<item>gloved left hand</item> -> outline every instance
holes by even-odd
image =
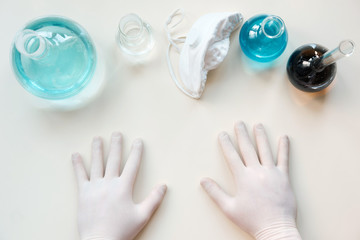
[[[121,169],[122,137],[120,133],[113,133],[111,140],[110,150],[105,170],[104,172],[103,149],[102,140],[98,137],[94,138],[92,145],[92,162],[90,178],[88,176],[84,167],[80,154],[76,153],[72,155],[72,159],[77,179],[79,192],[78,207],[78,224],[81,240],[130,240],[135,238],[135,237],[147,223],[152,215],[161,203],[167,189],[166,185],[160,185],[156,187],[144,201],[138,204],[134,202],[132,198],[133,188],[137,173],[139,168],[143,150],[143,145],[141,140],[134,141],[130,155],[121,174]]]
[[[234,196],[227,194],[214,180],[207,178],[202,179],[201,184],[205,190],[226,215],[230,219],[239,227],[250,234],[257,240],[302,240],[296,225],[296,214],[297,212],[296,201],[290,182],[289,171],[289,139],[286,135],[280,138],[277,163],[275,163],[267,137],[263,125],[259,124],[254,127],[255,138],[257,145],[257,152],[251,141],[245,125],[242,121],[235,124],[235,132],[240,152],[238,153],[231,140],[228,134],[224,132],[219,135],[219,142],[234,179],[236,188],[236,192]]]

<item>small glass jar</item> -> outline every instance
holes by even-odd
[[[146,54],[151,51],[154,46],[154,43],[151,26],[147,23],[142,20],[138,15],[132,13],[122,17],[119,23],[118,28],[118,32],[116,37],[117,43],[122,51],[127,54],[133,56],[138,56]]]

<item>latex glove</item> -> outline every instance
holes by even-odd
[[[219,142],[228,165],[234,178],[237,192],[235,196],[230,196],[215,182],[208,178],[201,179],[201,185],[209,195],[225,214],[231,220],[242,229],[258,240],[295,239],[301,239],[296,226],[296,201],[289,180],[289,140],[287,136],[282,136],[279,143],[277,164],[275,164],[264,128],[260,123],[254,127],[254,132],[258,150],[258,153],[252,144],[246,128],[243,122],[237,122],[235,126],[236,137],[241,154],[239,155],[232,143],[228,134],[224,132],[219,134]]]
[[[77,153],[72,155],[73,164],[77,178],[79,192],[78,213],[78,226],[81,240],[130,240],[134,238],[147,223],[154,212],[161,203],[167,188],[166,185],[160,185],[156,187],[144,201],[138,204],[134,203],[132,198],[133,188],[137,173],[139,168],[143,150],[143,145],[141,140],[135,140],[132,146],[131,152],[124,168],[121,174],[121,165],[122,137],[120,133],[113,133],[111,140],[110,150],[104,175],[103,148],[102,140],[98,137],[94,138],[92,145],[92,162],[90,179],[86,173],[81,156]]]

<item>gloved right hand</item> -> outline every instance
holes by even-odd
[[[205,178],[201,180],[201,185],[209,195],[225,214],[230,219],[242,229],[258,240],[283,240],[288,239],[299,240],[301,238],[296,226],[296,201],[289,180],[289,140],[287,136],[283,136],[280,140],[278,152],[278,159],[277,164],[275,164],[264,128],[261,124],[255,125],[254,130],[258,150],[258,154],[250,140],[250,138],[243,122],[238,122],[235,126],[235,131],[241,155],[241,157],[235,149],[230,139],[228,134],[224,132],[219,135],[219,142],[224,154],[226,160],[235,181],[237,191],[235,196],[230,196],[215,182],[211,179]]]

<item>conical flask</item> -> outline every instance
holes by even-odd
[[[94,98],[100,90],[103,82],[102,69],[100,61],[93,42],[85,29],[75,22],[67,18],[58,16],[50,16],[36,19],[27,24],[16,36],[11,51],[11,60],[13,69],[19,83],[33,96],[35,96],[36,103],[43,108],[47,108],[65,110],[70,110],[78,108],[84,105]]]

